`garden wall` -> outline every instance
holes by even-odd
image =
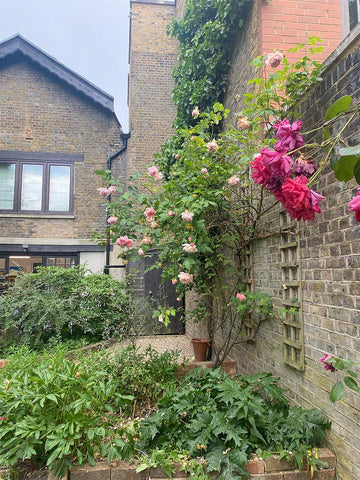
[[[251,246],[252,256],[253,290],[260,289],[273,296],[275,305],[282,307],[293,306],[297,313],[272,320],[261,326],[254,344],[244,343],[233,351],[232,358],[238,361],[240,373],[252,373],[263,370],[279,375],[284,386],[289,388],[289,396],[296,403],[306,408],[316,407],[324,410],[332,422],[332,429],[328,436],[328,443],[338,458],[338,476],[340,480],[355,480],[360,478],[360,395],[347,391],[343,401],[333,404],[329,401],[329,393],[334,382],[341,378],[340,373],[330,374],[324,370],[318,359],[326,352],[359,362],[360,332],[360,226],[348,209],[347,204],[356,192],[354,183],[346,184],[337,180],[329,168],[313,189],[326,197],[321,206],[323,213],[317,216],[314,222],[302,222],[298,225],[291,223],[278,206],[264,217],[260,225],[261,235]],[[325,111],[335,100],[344,95],[352,95],[355,102],[360,100],[360,28],[357,28],[326,61],[327,67],[321,83],[308,95],[302,106],[304,124],[303,131],[308,130],[323,119]],[[345,132],[350,146],[358,144],[360,140],[360,121],[358,120]],[[335,126],[336,131],[343,125],[340,119]],[[192,328],[191,336],[197,332]]]

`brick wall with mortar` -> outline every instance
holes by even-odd
[[[303,222],[299,223],[301,281],[305,354],[305,368],[302,372],[285,365],[283,357],[284,342],[284,329],[281,318],[275,318],[261,326],[254,344],[245,343],[233,350],[231,357],[237,360],[240,372],[249,373],[265,370],[280,376],[283,386],[289,389],[289,398],[306,408],[322,408],[333,423],[327,440],[338,459],[338,478],[342,480],[356,480],[360,478],[360,395],[348,390],[342,402],[332,404],[329,399],[329,392],[335,381],[341,379],[341,375],[336,373],[331,375],[325,372],[318,360],[324,353],[331,353],[360,363],[360,335],[359,318],[360,296],[360,225],[348,211],[347,204],[355,193],[355,183],[345,184],[336,180],[332,171],[328,170],[313,188],[326,197],[322,205],[323,213],[317,216],[314,222]],[[360,97],[359,75],[360,71],[360,28],[358,27],[327,61],[327,69],[323,76],[324,80],[309,94],[302,107],[305,131],[310,129],[324,114],[333,101],[346,94],[352,95],[355,103]],[[260,226],[265,236],[252,243],[253,259],[254,289],[260,289],[274,297],[274,303],[279,306],[283,290],[280,263],[280,207],[265,216]],[[360,139],[360,123],[358,119],[346,132],[349,145],[357,145]],[[338,129],[343,125],[340,120],[334,128]]]
[[[120,148],[122,144],[120,137],[121,129],[115,115],[94,103],[23,57],[0,67],[0,89],[2,93],[0,97],[0,149],[36,152],[47,152],[84,154],[84,162],[76,162],[75,167],[74,200],[74,215],[57,217],[49,215],[45,218],[35,215],[18,216],[0,214],[0,237],[9,239],[9,243],[16,243],[17,237],[32,239],[38,238],[67,239],[89,239],[93,228],[103,229],[105,219],[105,211],[102,205],[103,199],[97,194],[96,189],[101,186],[101,178],[93,174],[96,168],[105,168],[107,156]]]
[[[154,162],[153,155],[159,151],[162,144],[172,133],[172,125],[175,115],[175,109],[171,97],[171,92],[174,86],[172,72],[177,56],[177,42],[166,34],[166,28],[170,23],[175,14],[175,2],[164,2],[160,0],[153,0],[145,2],[131,0],[131,26],[130,41],[129,114],[131,137],[128,144],[127,161],[127,177],[137,171],[144,171],[147,165]]]

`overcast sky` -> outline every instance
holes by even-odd
[[[129,0],[0,0],[0,42],[18,33],[56,59],[114,97],[115,101],[115,110],[124,131],[128,132],[127,90],[128,60]]]

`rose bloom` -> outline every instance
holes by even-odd
[[[326,361],[330,359],[335,357],[332,355],[325,354],[325,355],[318,360],[322,363],[323,363],[325,371],[326,370],[330,370],[331,372],[335,372],[336,370],[334,366],[333,366],[331,362],[328,362]]]
[[[195,106],[195,107],[192,112],[192,117],[196,119],[200,114],[200,112],[198,106]]]
[[[116,241],[116,244],[121,247],[131,248],[133,245],[133,240],[128,238],[127,236],[121,236],[123,237],[119,237]]]
[[[144,256],[145,254],[144,250],[141,248],[139,248],[138,251],[138,255],[140,256]]]
[[[249,128],[251,124],[251,122],[245,117],[241,113],[237,115],[237,126],[239,130],[245,130]]]
[[[111,195],[115,193],[116,191],[116,187],[114,186],[109,186],[107,190],[108,190],[108,195]]]
[[[109,194],[108,189],[103,187],[102,188],[98,188],[97,191],[99,192],[101,196],[108,196]]]
[[[190,243],[185,243],[181,246],[183,246],[183,250],[187,253],[196,253],[198,251],[196,245],[192,242]]]
[[[157,172],[159,173],[156,173],[153,177],[155,181],[159,181],[163,179],[163,174],[161,172]]]
[[[302,147],[305,143],[302,136],[300,134],[302,124],[302,120],[296,120],[291,125],[288,119],[285,119],[277,124],[274,124],[274,127],[277,131],[276,138],[280,139],[275,143],[274,149],[278,151],[286,150],[286,152],[294,150]]]
[[[292,167],[292,170],[295,175],[304,175],[309,178],[310,178],[317,169],[317,168],[313,161],[311,160],[307,160],[305,156],[302,153],[295,161]]]
[[[178,276],[180,282],[184,284],[189,284],[193,282],[193,275],[188,273],[182,272],[180,272],[180,274]]]
[[[192,213],[187,210],[185,210],[181,215],[181,216],[184,221],[191,222],[193,218],[194,213]]]
[[[171,210],[167,213],[168,218],[169,217],[176,215],[175,214],[175,212]]]
[[[302,219],[304,220],[314,220],[315,216],[315,213],[321,213],[320,207],[318,205],[323,198],[315,192],[311,193],[311,191],[307,185],[308,179],[303,175],[294,178],[286,178],[282,186],[281,194],[277,198],[283,203],[286,210],[292,218],[296,218],[298,221]]]
[[[155,215],[156,213],[154,207],[147,207],[144,212],[145,218],[146,216],[147,221],[151,221]]]
[[[154,221],[153,220],[150,224],[151,228],[155,229],[159,227],[159,226],[158,222]]]
[[[108,223],[111,225],[115,224],[117,222],[118,218],[114,216],[110,216],[107,220],[107,224]]]
[[[275,68],[279,66],[283,60],[284,56],[281,52],[277,51],[273,53],[268,53],[265,62],[265,64],[271,66],[269,67]]]
[[[349,207],[349,211],[354,211],[356,220],[360,222],[360,186],[357,190],[357,193],[355,197],[349,202],[348,207]]]
[[[207,147],[208,151],[212,152],[213,153],[217,152],[219,146],[215,139],[214,138],[211,142],[207,143]]]
[[[171,280],[171,281],[173,285],[177,284],[178,280],[175,278]]]
[[[243,301],[247,298],[246,297],[245,295],[241,293],[237,293],[236,296],[236,297],[239,301]]]
[[[202,168],[200,172],[202,175],[206,176],[210,173],[208,173],[208,169],[206,168]]]
[[[159,173],[158,168],[156,166],[152,166],[148,168],[148,175],[153,177],[157,174]]]
[[[182,157],[181,156],[178,152],[176,155],[175,153],[175,159],[178,160]]]
[[[240,180],[241,179],[237,176],[235,175],[227,179],[227,181],[229,185],[234,186],[238,184]]]
[[[152,242],[150,238],[151,237],[147,237],[145,236],[142,240],[142,242],[141,243],[146,245],[150,245]]]

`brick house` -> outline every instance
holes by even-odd
[[[121,126],[114,112],[112,97],[38,48],[19,35],[0,43],[0,255],[0,273],[8,274],[10,283],[20,268],[30,273],[37,265],[60,265],[66,267],[86,263],[92,271],[102,271],[105,263],[104,253],[91,239],[91,230],[103,230],[106,220],[104,201],[95,190],[101,186],[101,179],[94,174],[95,169],[106,168],[108,156],[114,156],[114,166],[120,163],[115,160],[119,151],[125,150]]]
[[[304,408],[323,408],[333,424],[327,443],[337,455],[338,464],[337,473],[339,480],[358,480],[360,476],[360,395],[349,390],[341,403],[330,404],[329,392],[338,374],[331,377],[323,369],[318,360],[325,352],[360,362],[360,322],[359,318],[360,296],[360,226],[348,212],[347,205],[354,193],[355,184],[346,185],[336,180],[330,169],[315,188],[324,196],[323,213],[312,222],[293,224],[280,208],[273,210],[264,218],[260,227],[265,235],[249,244],[246,266],[250,272],[250,289],[260,289],[271,295],[278,307],[294,306],[299,309],[296,316],[286,315],[261,326],[254,343],[244,343],[232,352],[232,358],[237,360],[239,372],[269,371],[280,377],[283,385],[289,389],[289,397]],[[359,3],[351,0],[290,1],[284,0],[255,0],[243,26],[233,44],[233,53],[224,103],[233,113],[240,110],[236,96],[249,90],[248,80],[254,76],[249,63],[255,56],[274,50],[287,49],[299,43],[304,43],[310,34],[322,38],[324,49],[321,60],[325,61],[324,80],[312,90],[302,104],[302,115],[307,130],[323,117],[324,113],[334,100],[346,94],[352,95],[355,101],[359,101],[360,49]],[[130,119],[133,134],[138,127],[138,134],[146,148],[143,155],[129,156],[130,168],[145,168],[159,147],[152,143],[152,131],[140,125],[142,120],[155,114],[157,121],[163,121],[160,134],[170,137],[173,109],[162,116],[162,105],[168,106],[171,90],[171,81],[164,77],[170,69],[171,62],[175,63],[176,45],[170,46],[171,39],[164,39],[168,56],[154,70],[154,52],[148,53],[149,49],[166,51],[158,47],[171,15],[182,16],[186,0],[169,1],[157,0],[133,0],[130,52],[130,99],[135,95],[136,80],[140,78],[152,93],[152,99],[148,103],[145,96],[140,106],[130,100]],[[205,336],[207,332],[204,325],[187,323],[186,332],[189,337]],[[350,145],[359,144],[360,126],[358,121],[346,134]],[[141,30],[154,21],[160,22],[141,49]],[[154,93],[160,101],[152,104]],[[135,60],[141,56],[141,65]]]

